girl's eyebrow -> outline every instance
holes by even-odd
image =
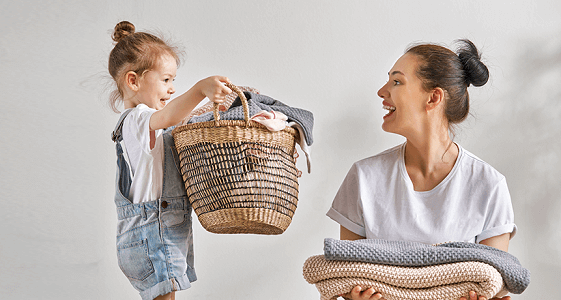
[[[402,72],[400,71],[393,71],[390,75],[389,71],[388,74],[389,76],[397,74],[406,75]]]

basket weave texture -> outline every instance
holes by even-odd
[[[241,98],[245,113],[245,120],[220,120],[218,105],[214,106],[215,121],[194,123],[180,126],[172,130],[179,157],[181,171],[190,202],[202,225],[208,232],[232,234],[239,233],[264,234],[282,234],[290,224],[297,206],[298,196],[298,171],[295,165],[295,139],[297,131],[289,127],[277,132],[269,131],[265,126],[250,120],[247,111],[247,100],[242,91],[232,84],[226,84]]]

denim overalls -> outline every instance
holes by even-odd
[[[160,295],[189,288],[196,277],[194,267],[192,225],[191,213],[192,208],[188,200],[179,170],[178,156],[174,144],[171,128],[164,130],[163,137],[164,150],[163,171],[163,188],[161,198],[150,202],[134,203],[128,199],[131,183],[131,173],[121,145],[122,137],[122,127],[125,117],[130,113],[130,109],[123,113],[112,135],[112,139],[116,142],[117,162],[117,168],[115,202],[117,209],[118,222],[117,227],[117,252],[119,266],[131,283],[140,293],[143,300],[151,300]]]

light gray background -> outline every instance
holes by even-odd
[[[208,233],[195,221],[196,266],[199,279],[191,289],[178,293],[176,299],[319,299],[317,290],[302,279],[302,265],[307,257],[321,253],[324,237],[338,237],[338,225],[324,215],[351,164],[402,142],[404,138],[383,132],[380,127],[384,112],[376,92],[386,81],[388,70],[411,42],[435,42],[450,46],[456,38],[469,38],[480,47],[491,72],[490,82],[482,88],[470,88],[473,114],[461,127],[455,140],[506,175],[509,184],[519,231],[509,248],[532,273],[532,283],[524,294],[513,299],[557,298],[561,268],[560,135],[561,97],[561,6],[557,0],[519,1],[378,1],[372,0],[214,1],[172,1],[2,1],[0,5],[0,89],[1,93],[0,200],[0,298],[5,299],[140,299],[117,266],[114,242],[116,216],[113,202],[115,162],[114,146],[109,136],[118,117],[106,104],[108,90],[107,59],[112,46],[110,34],[117,21],[130,20],[141,30],[158,31],[184,47],[185,62],[178,71],[176,90],[183,93],[199,79],[216,74],[226,75],[237,85],[249,85],[288,104],[313,111],[316,118],[313,151],[313,173],[301,176],[300,202],[291,226],[281,236],[219,235]],[[305,169],[304,159],[298,160],[299,169]]]

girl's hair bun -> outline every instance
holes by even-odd
[[[121,21],[115,26],[114,31],[112,35],[112,39],[116,42],[118,42],[127,36],[134,33],[135,31],[135,26],[131,23],[127,21]]]
[[[465,39],[463,40],[459,40],[460,46],[457,52],[457,54],[463,66],[465,77],[466,85],[468,86],[471,84],[478,87],[486,84],[489,78],[489,72],[486,66],[481,61],[481,56],[476,47],[470,40]]]

